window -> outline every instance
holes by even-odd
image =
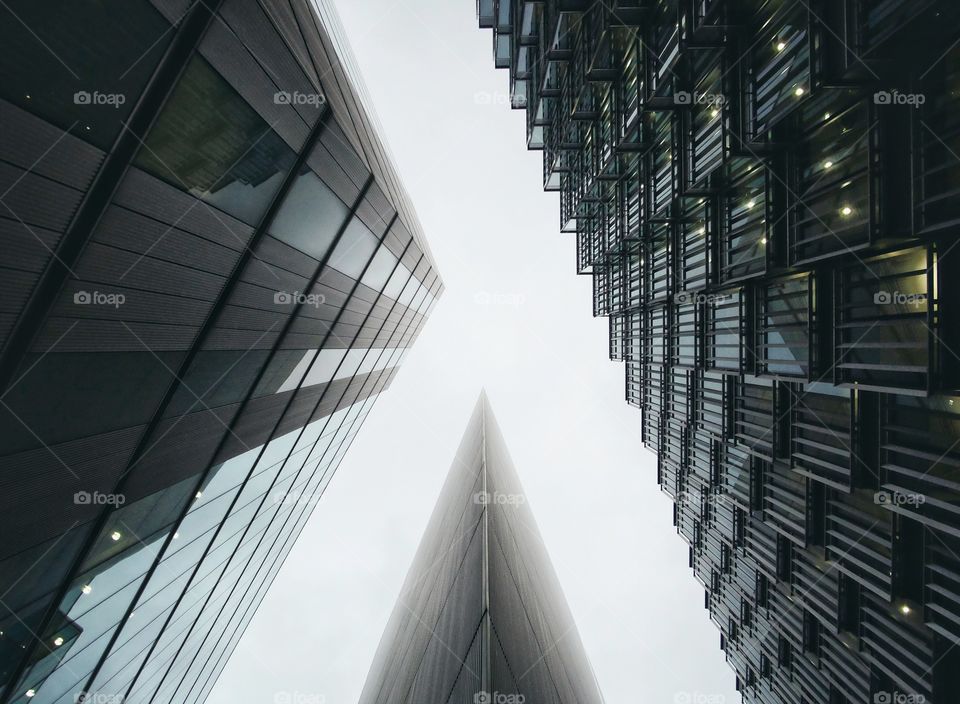
[[[32,0],[9,0],[0,6],[0,46],[4,46],[4,60],[0,64],[0,96],[106,151],[112,145],[173,35],[167,22],[149,3],[142,0],[73,0],[53,5]]]
[[[323,182],[311,169],[304,167],[291,186],[269,228],[270,234],[319,261],[323,259],[348,213],[348,208]]]
[[[355,279],[359,279],[367,263],[371,258],[378,245],[378,240],[368,228],[357,218],[353,218],[348,225],[329,261],[329,265],[343,273]]]
[[[195,55],[149,134],[134,163],[138,166],[251,225],[258,224],[295,160],[294,153],[267,124],[204,59]]]

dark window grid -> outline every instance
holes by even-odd
[[[814,78],[811,59],[811,44],[814,40],[807,8],[800,4],[765,2],[753,17],[754,26],[747,38],[751,47],[748,58],[744,61],[747,71],[747,102],[750,118],[748,135],[752,140],[762,140],[772,127],[794,110],[797,103],[808,98],[812,92]]]
[[[792,400],[791,409],[791,462],[796,471],[829,487],[842,491],[849,491],[853,484],[854,465],[855,429],[854,406],[849,392],[839,394],[823,393],[809,389],[796,393]]]
[[[878,113],[864,98],[840,110],[831,103],[811,105],[799,118],[807,129],[796,158],[796,189],[790,196],[793,202],[790,218],[790,263],[804,264],[857,251],[872,243],[880,233],[881,136],[890,126],[885,113]]]
[[[934,248],[927,247],[900,251],[867,260],[863,263],[837,272],[836,286],[834,383],[845,385],[857,384],[861,389],[887,391],[916,395],[928,393],[937,370],[935,348],[937,343],[934,331],[938,330],[936,272],[939,262]]]
[[[757,374],[764,377],[809,380],[815,342],[812,325],[814,318],[812,309],[813,293],[813,277],[809,274],[771,282],[758,288],[756,335],[757,339],[755,346]]]
[[[184,637],[188,637],[194,630],[201,616],[198,614],[197,618],[193,620],[193,625],[191,625],[188,634]],[[170,661],[168,671],[167,669],[168,674],[176,664],[179,656],[174,656]],[[128,693],[132,692],[134,687],[136,686],[137,679],[136,678],[132,681],[128,690]],[[165,674],[163,679],[157,684],[157,692],[163,685],[164,679],[167,678]],[[391,370],[387,368],[378,373],[382,376],[389,373]],[[408,280],[408,286],[413,282],[417,281],[411,276]],[[349,388],[350,387],[345,387],[341,395],[346,394]],[[317,403],[317,407],[319,407],[323,399],[321,398]],[[342,396],[339,402],[338,400],[337,406],[340,406],[342,402]],[[324,455],[325,457],[327,452],[330,452],[328,447]],[[263,497],[270,493],[269,489]],[[212,592],[208,597],[208,601],[212,596]],[[354,400],[350,405],[357,402],[355,398]],[[221,575],[226,571],[226,567],[221,574]],[[384,353],[381,349],[380,354]],[[397,351],[393,354],[399,354]],[[400,304],[394,303],[395,306]],[[375,352],[377,350],[370,350]],[[359,397],[360,392],[358,392]]]
[[[161,559],[163,554],[169,545],[173,534],[176,530],[176,526],[173,526],[163,548],[159,551],[156,559],[150,570],[145,577],[142,583],[137,595],[131,603],[127,610],[129,612],[133,610],[134,604],[145,587],[147,582],[152,576],[156,569],[156,567]],[[87,683],[88,685],[95,680],[99,670],[103,663],[105,657],[106,657],[119,635],[119,629],[114,632],[111,642],[105,650],[95,668],[91,673]],[[349,221],[349,215],[348,219],[342,224],[337,237],[331,247],[326,257],[327,259],[336,247],[336,244],[343,232],[344,232]],[[306,149],[308,150],[319,135],[323,122],[321,122],[315,130],[311,140],[309,140]],[[296,315],[296,311],[288,317],[283,330],[288,330]],[[313,277],[313,283],[318,278],[325,265],[325,262],[318,267]],[[279,334],[273,352],[274,354],[284,336],[284,334]],[[209,471],[210,467],[208,466],[206,470],[200,473],[200,485],[202,485],[203,479]],[[354,210],[356,206],[364,196],[366,188],[358,195],[357,201],[354,205]],[[242,413],[242,408],[234,419],[234,424]],[[291,395],[287,402],[288,406],[293,400],[294,395]],[[281,188],[280,195],[281,199],[285,191]],[[225,435],[220,443],[226,442],[227,438]],[[263,231],[269,226],[265,224],[262,227]],[[247,395],[249,397],[253,387],[251,389]],[[295,174],[296,170],[295,169],[290,172]],[[177,521],[177,525],[182,519],[181,515],[181,519]],[[301,158],[305,158],[305,153]],[[184,506],[186,511],[188,506]],[[300,308],[302,304],[296,307]],[[372,178],[368,183],[372,182]],[[267,447],[265,443],[264,448]],[[278,205],[274,207],[279,207]],[[199,569],[199,564],[197,566]]]

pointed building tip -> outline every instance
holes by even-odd
[[[479,395],[477,399],[477,405],[483,407],[485,411],[491,409],[489,397],[484,386],[480,391]]]
[[[482,387],[476,401],[474,408],[474,413],[482,415],[484,418],[492,413],[490,402],[485,387]]]

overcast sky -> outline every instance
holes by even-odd
[[[719,646],[719,634],[703,608],[704,594],[687,565],[687,547],[672,527],[672,502],[657,488],[655,456],[640,446],[640,413],[624,403],[624,366],[607,360],[607,320],[591,318],[591,279],[575,276],[574,236],[559,234],[559,196],[542,192],[541,153],[525,151],[524,113],[506,107],[507,73],[493,69],[490,31],[477,29],[474,0],[337,0],[336,4],[403,179],[417,210],[448,289],[388,392],[379,399],[208,700],[213,704],[349,704],[357,701],[379,640],[481,387],[485,386],[604,694],[609,704],[734,703],[741,701]]]

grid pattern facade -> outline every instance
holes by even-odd
[[[610,318],[609,356],[626,364],[625,399],[642,411],[642,442],[657,455],[658,483],[675,500],[674,524],[689,546],[690,563],[745,702],[804,704],[904,701],[953,702],[960,691],[960,404],[955,405],[960,360],[956,238],[960,230],[960,12],[955,2],[924,0],[546,0],[478,0],[479,25],[492,30],[495,65],[509,70],[511,106],[526,111],[527,147],[543,151],[543,186],[560,194],[561,230],[575,236],[577,273],[593,277],[593,314]]]
[[[536,702],[540,704],[599,704],[603,701],[571,615],[485,394],[480,396],[379,646],[359,704],[482,704],[496,702]]]
[[[336,18],[323,1],[74,0],[58,4],[12,0],[0,9],[0,281],[0,702],[63,704],[77,702],[203,702],[376,399],[389,386],[443,288],[416,218],[379,138]]]

